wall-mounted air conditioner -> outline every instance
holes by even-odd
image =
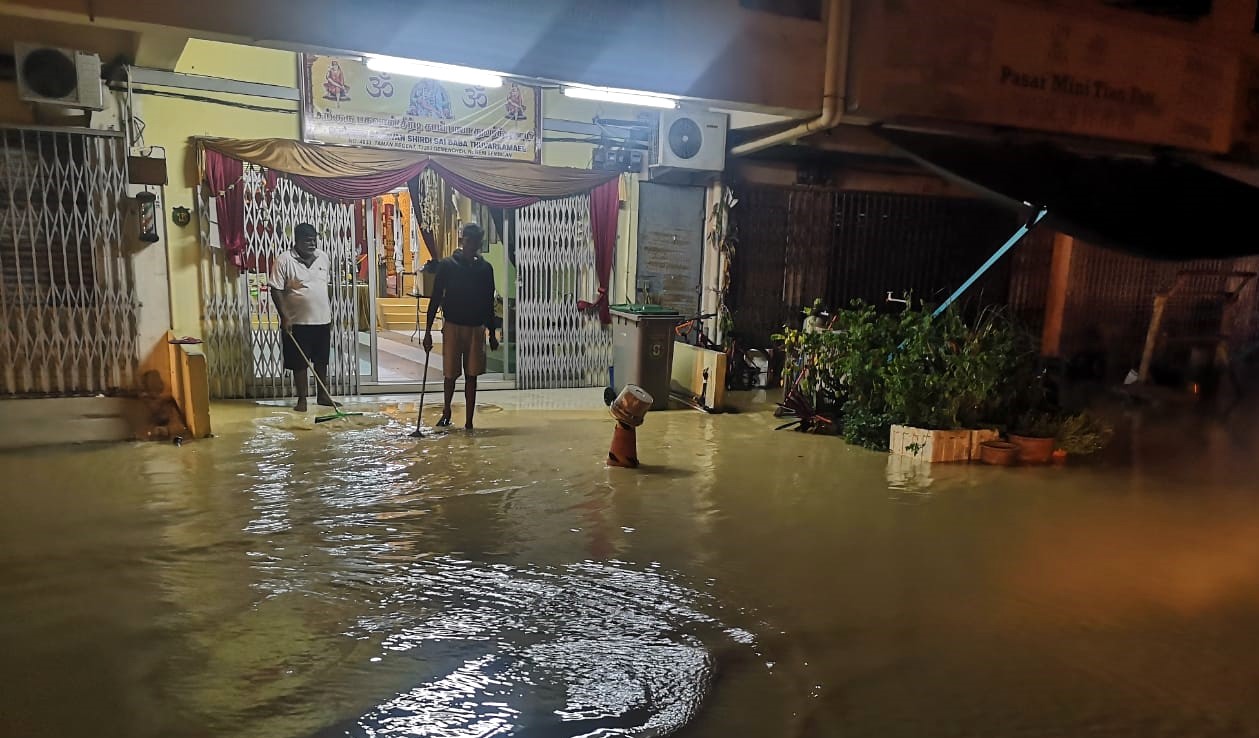
[[[660,112],[660,121],[652,148],[649,178],[658,181],[664,180],[693,181],[708,178],[724,169],[727,131],[729,119],[725,113],[668,110]]]
[[[15,59],[20,99],[25,101],[90,110],[101,110],[105,107],[101,74],[101,61],[98,55],[80,51],[19,42],[15,44]]]

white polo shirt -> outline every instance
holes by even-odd
[[[279,255],[273,262],[268,279],[269,288],[283,292],[282,305],[291,322],[296,325],[322,325],[331,323],[331,311],[329,291],[330,259],[322,249],[316,249],[313,263],[308,267],[300,260],[294,251],[290,249]]]

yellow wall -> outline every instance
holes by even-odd
[[[196,164],[191,136],[218,136],[240,138],[280,137],[299,138],[299,118],[291,113],[255,111],[202,102],[152,96],[138,97],[139,114],[145,125],[144,145],[165,147],[171,180],[165,192],[173,329],[177,335],[201,335],[201,312],[199,266],[202,256],[196,222],[180,229],[170,222],[171,209],[179,205],[195,210]],[[290,52],[194,39],[189,41],[175,71],[294,87],[297,82],[297,58]],[[623,301],[632,296],[637,222],[637,177],[624,177],[622,187],[623,198],[613,283],[613,301]],[[589,122],[596,116],[619,119],[635,119],[639,109],[565,98],[557,90],[544,91],[544,110],[547,117]],[[579,143],[544,143],[543,164],[589,168],[593,147]],[[257,106],[296,110],[296,103],[221,94],[181,92]],[[505,271],[500,289],[507,288]]]
[[[183,206],[196,211],[193,188],[196,184],[196,163],[190,136],[216,136],[242,138],[280,137],[296,139],[299,135],[298,117],[295,113],[261,112],[202,102],[144,95],[136,105],[145,126],[144,145],[165,147],[170,181],[165,192],[173,330],[178,335],[201,335],[201,309],[199,276],[200,246],[196,222],[180,229],[170,221],[172,207]],[[297,65],[295,53],[194,39],[189,41],[175,71],[280,85],[296,86]],[[296,103],[214,93],[178,91],[227,101],[296,111]]]

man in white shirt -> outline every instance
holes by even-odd
[[[327,367],[329,360],[331,311],[329,285],[330,261],[327,253],[317,247],[318,234],[315,228],[307,223],[301,223],[294,228],[294,247],[278,256],[273,263],[269,275],[269,291],[281,323],[284,367],[293,372],[297,395],[295,411],[306,412],[309,392],[307,358],[313,366],[319,381],[317,400],[319,405],[336,406],[324,389],[328,386]]]

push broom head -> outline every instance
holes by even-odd
[[[315,419],[315,423],[321,423],[336,419],[357,416],[361,416],[365,413],[359,412],[341,412],[339,411],[333,414],[322,416],[317,416]]]

